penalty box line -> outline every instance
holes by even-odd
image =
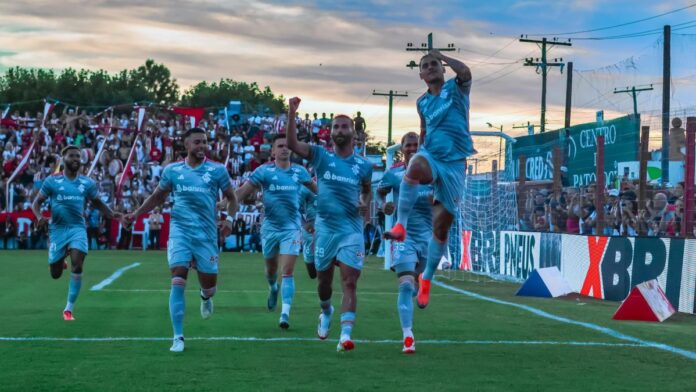
[[[418,344],[435,345],[501,345],[554,346],[601,347],[636,347],[641,348],[647,346],[636,343],[624,343],[569,341],[538,341],[516,340],[459,340],[437,339],[418,340]],[[0,336],[0,342],[118,342],[129,341],[138,342],[161,341],[170,341],[172,337],[4,337]],[[323,341],[317,338],[287,337],[266,338],[258,337],[228,336],[212,337],[186,337],[186,341],[227,341],[250,342],[309,342],[322,343],[326,341],[331,342],[337,342],[337,339],[327,339]],[[380,340],[356,339],[355,343],[368,344],[402,344],[403,340],[385,339]]]
[[[685,357],[689,359],[696,360],[696,352],[690,351],[665,344],[641,339],[619,332],[610,328],[587,322],[583,322],[552,314],[534,307],[482,295],[477,293],[462,289],[434,280],[433,279],[432,283],[445,289],[470,297],[485,301],[517,308],[539,316],[566,324],[578,326],[593,330],[617,339],[629,342],[641,346],[654,348],[665,351]]]

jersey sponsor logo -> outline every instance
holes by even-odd
[[[358,185],[359,183],[360,182],[356,179],[348,177],[336,175],[335,173],[331,173],[330,171],[326,171],[323,176],[324,179],[327,180],[335,181],[344,183],[348,183],[354,185]]]
[[[435,118],[439,116],[443,113],[449,109],[452,104],[452,101],[447,101],[446,103],[439,107],[434,111],[430,114],[426,116],[426,119],[429,124],[434,118]]]
[[[268,187],[269,191],[297,191],[298,187],[294,185],[278,185],[272,184]]]
[[[210,192],[208,188],[193,186],[189,186],[177,184],[175,190],[175,192],[192,192],[203,193],[207,193]]]
[[[69,201],[74,200],[83,201],[84,199],[84,197],[83,196],[79,196],[67,195],[58,194],[56,199],[58,200],[56,201]]]

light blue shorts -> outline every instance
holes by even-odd
[[[217,274],[218,271],[219,250],[215,241],[195,239],[188,237],[170,236],[167,245],[168,263],[170,269],[175,267],[182,266],[189,268],[194,268],[202,273]]]
[[[301,246],[301,234],[299,230],[287,230],[278,232],[269,230],[269,231],[262,233],[262,251],[265,259],[270,259],[275,257],[278,255],[290,255],[295,256],[299,255]]]
[[[430,166],[432,171],[434,194],[434,200],[441,202],[443,205],[451,214],[456,216],[464,191],[464,186],[466,174],[466,160],[447,162],[437,160],[430,155],[425,149],[421,149],[415,156],[420,156],[427,160]]]
[[[86,229],[83,227],[72,227],[70,228],[60,228],[52,229],[49,234],[49,238],[50,242],[49,246],[48,259],[49,265],[64,260],[67,254],[70,249],[75,249],[85,254],[88,254],[88,243]]]
[[[315,258],[314,257],[314,234],[308,232],[302,228],[303,254],[305,263],[309,264],[314,263]]]
[[[400,242],[392,241],[391,243],[392,257],[391,268],[398,273],[403,272],[422,272],[427,261],[427,255],[429,239],[413,239],[413,237],[407,235],[406,241]]]
[[[332,262],[335,260],[358,270],[361,270],[364,262],[364,251],[365,245],[362,233],[344,234],[328,234],[319,232],[315,238],[315,266],[318,271],[324,271],[330,268]]]

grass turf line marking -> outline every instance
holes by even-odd
[[[111,275],[96,285],[95,285],[90,288],[90,291],[99,291],[110,284],[122,275],[126,271],[130,269],[134,268],[140,265],[140,263],[137,262],[121,268],[116,271]]]
[[[585,342],[579,341],[527,341],[505,340],[432,340],[432,339],[417,340],[418,344],[437,345],[539,345],[598,347],[648,347],[642,344],[632,343]],[[109,342],[132,341],[170,341],[172,337],[74,337],[70,338],[56,337],[0,337],[0,342],[32,342],[36,341],[43,342]],[[186,341],[231,341],[254,342],[325,342],[317,338],[285,337],[269,338],[234,336],[220,336],[216,337],[187,337]],[[400,344],[404,341],[389,339],[380,340],[356,339],[355,343],[374,344]],[[326,339],[330,342],[338,342],[338,339]]]
[[[622,333],[606,327],[591,323],[579,321],[556,315],[547,312],[527,305],[502,300],[462,289],[433,280],[432,283],[443,288],[477,299],[494,303],[513,307],[524,310],[539,316],[563,323],[584,327],[602,333],[620,340],[627,341],[642,346],[654,348],[680,355],[689,359],[696,360],[696,352],[689,351],[661,343],[644,340],[628,335]]]
[[[135,293],[142,292],[156,292],[169,293],[171,289],[102,289],[103,292],[131,292]],[[268,289],[263,290],[257,289],[253,289],[251,290],[216,290],[216,293],[268,293]],[[358,292],[358,296],[367,295],[390,295],[397,296],[398,292],[396,290],[392,292],[368,291],[362,291]],[[317,291],[307,291],[301,290],[299,291],[295,291],[295,294],[311,294],[316,295]],[[434,293],[430,296],[458,296],[457,294],[443,293]],[[199,289],[190,289],[186,292],[199,292]],[[341,294],[343,293],[340,291],[334,290],[334,293]]]

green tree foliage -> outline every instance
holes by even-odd
[[[104,70],[77,70],[70,68],[59,71],[17,67],[8,69],[0,78],[0,103],[20,103],[12,105],[15,110],[41,110],[43,98],[49,97],[68,104],[94,108],[94,109],[137,102],[147,102],[164,105],[178,105],[210,108],[225,106],[231,100],[243,101],[247,112],[267,109],[273,113],[282,113],[285,109],[284,96],[275,96],[268,86],[262,89],[255,82],[249,83],[225,79],[210,83],[203,81],[187,90],[179,101],[179,86],[176,79],[172,78],[170,70],[164,65],[149,59],[137,68],[110,74]]]
[[[260,111],[266,109],[273,113],[280,113],[285,111],[285,98],[281,95],[276,97],[267,85],[262,91],[256,82],[249,83],[236,81],[229,79],[221,79],[218,83],[214,82],[210,83],[203,81],[193,86],[184,92],[181,101],[182,106],[203,107],[218,107],[225,106],[231,100],[237,100],[243,102],[245,112]]]

